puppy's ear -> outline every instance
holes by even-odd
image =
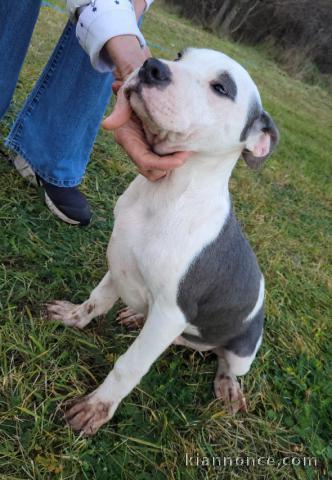
[[[279,134],[278,130],[269,114],[265,112],[262,112],[259,117],[255,119],[248,133],[245,147],[241,154],[249,167],[254,168],[260,167],[266,159],[270,156],[277,145],[279,140]]]

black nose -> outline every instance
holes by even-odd
[[[144,83],[149,85],[162,86],[167,86],[171,81],[171,72],[169,67],[164,63],[154,58],[150,58],[145,61],[139,71],[139,79]]]

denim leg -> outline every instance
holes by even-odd
[[[10,103],[18,78],[30,41],[35,24],[40,10],[41,0],[0,0],[0,99],[0,118],[4,115]]]
[[[79,45],[75,33],[75,25],[68,22],[56,47],[41,76],[26,102],[13,127],[7,139],[7,145],[23,156],[33,169],[37,173],[45,180],[57,186],[74,186],[80,183],[84,174],[99,126],[112,92],[111,87],[114,78],[110,73],[102,74],[92,68],[89,58]]]

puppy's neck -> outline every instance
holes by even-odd
[[[173,170],[169,176],[168,180],[172,185],[173,189],[179,194],[183,193],[188,190],[193,193],[201,194],[206,193],[209,195],[228,196],[228,185],[231,174],[239,156],[237,152],[233,152],[226,155],[208,155],[200,153],[192,153],[183,166]]]

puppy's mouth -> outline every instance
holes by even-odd
[[[132,109],[142,122],[148,117],[152,122],[153,120],[148,107],[143,97],[142,93],[143,85],[138,81],[134,82],[136,83],[131,83],[125,87],[124,92],[126,97],[129,102]]]
[[[124,89],[125,96],[129,102],[132,109],[142,123],[145,133],[150,144],[153,146],[166,138],[168,134],[157,122],[149,106],[149,104],[144,97],[143,92],[144,85],[137,79],[132,79]]]
[[[157,66],[156,71],[147,69],[150,65],[146,65],[137,70],[129,77],[124,86],[124,92],[132,109],[141,122],[143,127],[146,138],[152,149],[156,153],[160,155],[166,155],[181,150],[185,149],[185,142],[190,132],[189,123],[186,117],[178,106],[173,92],[175,92],[174,81],[170,81],[171,75],[169,69],[164,71],[157,61]],[[156,63],[151,61],[153,66]]]

